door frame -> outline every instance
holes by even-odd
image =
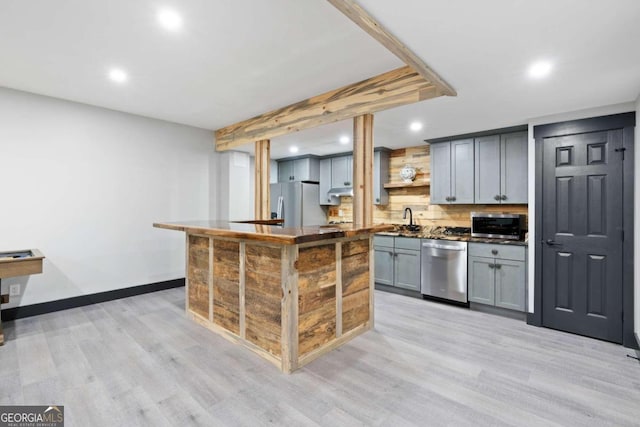
[[[619,114],[534,126],[535,152],[535,235],[534,249],[535,253],[534,278],[534,312],[527,315],[527,323],[536,326],[542,326],[542,242],[541,235],[543,228],[542,214],[543,210],[543,195],[542,191],[543,173],[543,152],[544,138],[554,136],[563,136],[582,133],[595,132],[619,129],[623,129],[623,142],[625,161],[623,165],[623,227],[624,231],[622,281],[623,293],[623,346],[631,348],[639,348],[634,333],[634,268],[633,264],[634,252],[634,142],[635,112],[628,112]]]

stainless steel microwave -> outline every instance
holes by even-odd
[[[497,213],[491,213],[471,212],[471,237],[479,237],[514,240],[519,240],[523,237],[525,224],[525,215],[521,214]]]

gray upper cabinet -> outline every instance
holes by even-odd
[[[319,181],[319,159],[312,157],[301,158],[278,161],[278,182],[307,181]]]
[[[500,153],[500,135],[493,135],[477,138],[475,140],[475,202],[481,204],[496,204],[501,203],[501,175],[500,166],[501,162]]]
[[[373,201],[374,205],[387,205],[389,197],[387,191],[384,187],[384,183],[389,182],[389,151],[385,150],[374,151],[374,163],[373,170],[374,174],[373,181]]]
[[[528,203],[528,136],[527,132],[517,132],[515,133],[505,134],[501,135],[501,193],[503,197],[502,202],[504,203],[523,204]]]
[[[293,160],[285,160],[283,161],[278,161],[278,182],[286,182],[293,181],[293,174],[294,176],[293,169]]]
[[[528,186],[527,181],[528,154],[527,149],[527,132],[517,132],[506,134],[481,137],[475,139],[475,203],[484,204],[516,204],[527,203]]]
[[[332,197],[327,194],[331,188],[348,188],[353,186],[353,155],[344,154],[321,159],[319,166],[319,194],[320,205],[331,205],[335,206],[340,204],[340,198],[335,196]],[[373,205],[384,205],[388,204],[389,198],[387,190],[384,187],[384,183],[388,182],[389,178],[389,156],[390,150],[387,148],[379,147],[374,150],[373,167]]]
[[[451,188],[451,147],[449,142],[430,144],[430,175],[431,179],[430,204],[444,204],[449,203]]]
[[[319,191],[319,201],[320,205],[331,205],[335,206],[340,204],[340,198],[336,196],[329,196],[328,193],[332,186],[332,162],[330,157],[325,159],[321,159],[319,167],[320,168]]]
[[[353,174],[352,170],[353,158],[350,154],[346,156],[334,157],[331,160],[332,173],[331,174],[332,178],[331,180],[333,188],[338,188],[351,187],[352,185]]]
[[[474,204],[474,139],[464,139],[455,141],[434,143],[430,145],[431,187],[430,200],[432,204]]]

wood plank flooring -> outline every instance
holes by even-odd
[[[281,374],[274,366],[249,351],[225,340],[184,318],[184,289],[180,288],[4,323],[6,342],[0,349],[0,404],[65,404],[66,426],[255,426],[270,425],[293,426],[530,426],[640,426],[640,363],[625,356],[633,352],[620,346],[547,329],[528,326],[524,322],[399,295],[376,291],[376,328],[291,375]]]

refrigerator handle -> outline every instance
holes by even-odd
[[[277,218],[280,219],[284,219],[283,216],[284,208],[283,210],[284,200],[283,196],[279,196],[278,198],[277,211]]]

